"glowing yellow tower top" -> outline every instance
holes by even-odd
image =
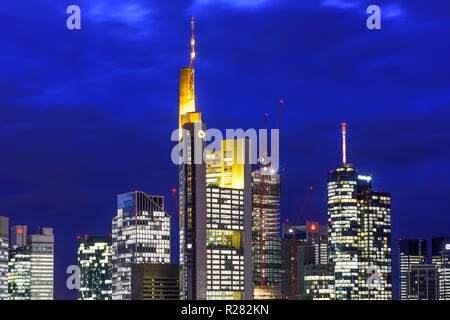
[[[195,95],[194,65],[195,55],[194,23],[194,18],[192,18],[191,23],[191,48],[190,63],[189,67],[184,68],[180,69],[180,85],[179,108],[179,126],[180,132],[179,136],[182,137],[181,130],[185,123],[194,122],[201,122],[201,113],[196,112]]]

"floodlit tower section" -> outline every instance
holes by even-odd
[[[180,69],[180,82],[179,105],[179,126],[180,132],[179,136],[181,141],[181,130],[184,124],[191,122],[201,121],[201,114],[196,112],[195,93],[195,76],[194,78],[195,71],[194,67],[195,53],[194,25],[194,18],[192,18],[191,23],[191,50],[190,63],[189,67],[187,67]]]
[[[221,179],[216,181],[216,183],[210,182],[206,188],[206,218],[207,296],[207,300],[248,300],[253,298],[252,269],[252,195],[251,183],[250,144],[248,139],[223,140],[222,149]],[[211,167],[211,172],[218,170]]]
[[[251,147],[245,139],[234,139],[232,140],[222,140],[222,168],[220,186],[224,188],[228,188],[243,189],[245,182],[244,175],[245,167],[248,166],[248,160],[247,163],[245,157],[246,147],[250,155],[252,151]]]

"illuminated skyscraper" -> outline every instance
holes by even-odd
[[[206,274],[206,165],[203,160],[203,153],[205,146],[203,139],[206,126],[201,120],[201,113],[196,111],[195,100],[194,63],[195,57],[194,22],[192,18],[191,25],[191,54],[189,67],[180,69],[179,116],[180,144],[183,148],[179,169],[179,184],[180,258],[180,277],[181,299],[196,300],[206,299],[207,283]]]
[[[427,263],[427,240],[407,239],[400,239],[398,248],[399,252],[399,288],[400,300],[408,300],[411,285],[410,284],[410,276],[409,274],[412,266],[420,264],[423,265]]]
[[[253,181],[253,229],[252,233],[253,239],[253,275],[254,295],[255,299],[279,299],[281,296],[281,284],[282,278],[280,223],[280,207],[281,187],[279,174],[265,174],[263,172],[271,169],[267,167],[262,168],[263,175],[262,186],[261,183],[261,170],[255,170],[252,175]],[[261,279],[263,275],[262,267],[264,271],[264,284]],[[262,215],[262,228],[260,220]],[[260,249],[262,244],[264,249]]]
[[[9,253],[9,267],[8,290],[8,300],[31,300],[31,254],[30,250],[28,246],[11,246]]]
[[[222,140],[221,150],[206,150],[207,160],[202,159],[205,148],[205,134],[206,126],[201,120],[201,113],[196,111],[194,83],[194,20],[191,24],[191,58],[189,67],[180,70],[179,128],[184,130],[180,133],[180,144],[182,148],[179,171],[180,223],[180,275],[181,299],[195,300],[214,299],[253,299],[252,278],[252,266],[251,245],[252,211],[251,168],[249,153],[251,152],[249,140],[242,139]]]
[[[439,300],[450,300],[450,237],[442,237],[438,238],[432,238],[432,264],[436,266],[438,272],[439,282]]]
[[[54,237],[52,228],[39,228],[37,233],[31,234],[28,235],[28,243],[31,253],[31,300],[52,300],[54,293]]]
[[[139,191],[127,193],[118,195],[117,215],[112,219],[112,298],[115,300],[127,300],[131,299],[131,264],[136,263],[170,263],[170,217],[164,210],[164,198],[160,196],[151,196]]]
[[[329,263],[333,265],[335,278],[335,297],[340,300],[367,299],[392,299],[391,260],[391,240],[390,195],[386,193],[379,193],[372,190],[372,176],[362,175],[350,164],[346,162],[346,124],[343,122],[343,164],[335,170],[328,173],[328,207]],[[373,288],[369,288],[369,272],[375,268],[380,275],[380,282]]]
[[[82,237],[78,237],[78,264],[80,268],[80,287],[78,291],[78,300],[111,300],[112,296],[112,275],[111,271],[112,243],[111,236],[86,236]]]
[[[367,183],[360,181],[366,178],[358,176],[359,181],[358,200],[358,221],[359,225],[358,234],[358,267],[359,271],[358,280],[358,293],[359,299],[368,300],[392,300],[392,278],[391,255],[391,202],[389,193],[377,192],[372,191],[371,186]],[[373,289],[369,278],[375,271],[381,275],[379,283]]]
[[[8,262],[9,252],[8,254],[9,248],[9,219],[6,217],[0,216],[0,300],[8,300]]]
[[[8,297],[9,300],[31,300],[31,251],[27,239],[28,235],[27,230],[28,229],[26,225],[16,225],[11,228],[11,243],[9,253],[9,258]]]

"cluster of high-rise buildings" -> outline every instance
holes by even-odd
[[[84,300],[135,299],[240,300],[244,299],[359,300],[392,300],[391,201],[390,193],[375,191],[372,185],[373,176],[361,173],[346,159],[346,124],[342,123],[343,145],[343,163],[327,174],[327,224],[309,220],[303,225],[292,225],[280,220],[281,179],[269,163],[254,169],[250,160],[253,155],[252,142],[247,137],[222,140],[220,149],[207,149],[205,141],[206,125],[196,107],[194,74],[195,46],[192,21],[191,57],[190,66],[180,70],[179,144],[184,146],[180,155],[178,212],[179,222],[179,263],[171,265],[171,216],[164,210],[164,196],[152,196],[140,191],[117,195],[117,211],[112,220],[112,233],[106,236],[78,236],[78,256],[79,278],[78,299]],[[26,225],[14,225],[9,229],[8,218],[0,217],[0,299],[53,299],[54,238],[52,228],[40,228],[37,232],[29,233]],[[427,242],[423,240],[399,240],[399,290],[401,299],[435,299],[450,300],[450,237],[432,239],[431,261],[427,254]]]
[[[35,232],[28,232],[28,225],[13,225],[9,234],[9,218],[0,216],[0,300],[49,300],[53,299],[54,293],[54,237],[52,228],[40,228]]]

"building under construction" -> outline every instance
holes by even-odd
[[[282,278],[280,223],[280,207],[281,187],[279,174],[265,174],[266,171],[271,170],[269,167],[262,167],[261,169],[253,171],[253,222],[252,237],[253,273],[254,299],[279,299],[281,294],[281,284]],[[263,179],[261,180],[261,171]]]

